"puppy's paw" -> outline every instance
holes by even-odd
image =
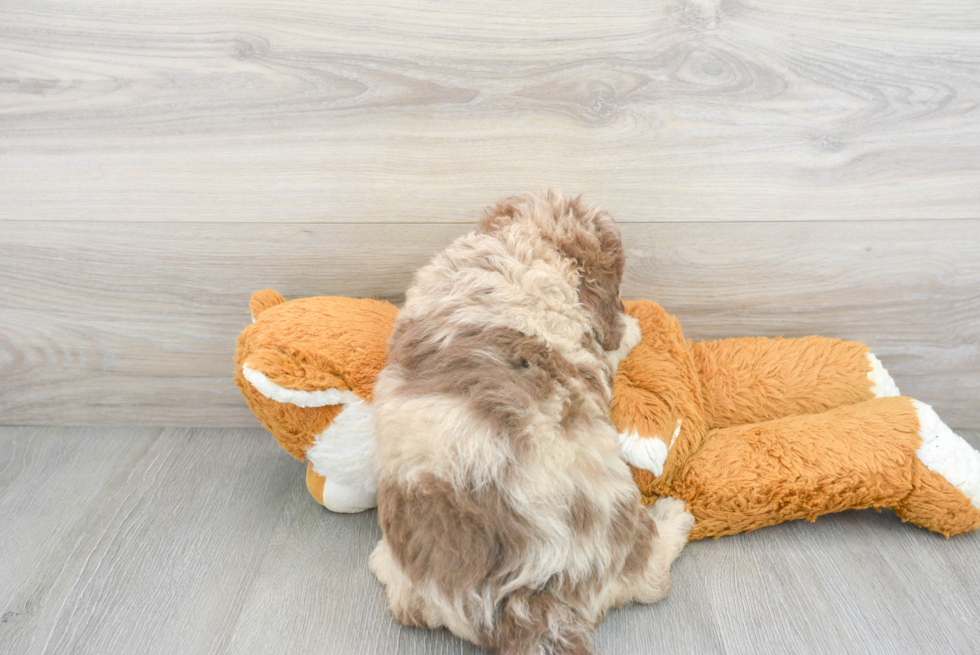
[[[685,501],[670,497],[661,497],[647,510],[657,525],[658,532],[662,540],[676,549],[678,553],[687,541],[689,535],[695,524],[694,516],[686,510]]]
[[[679,515],[686,513],[686,506],[685,502],[679,499],[665,496],[657,499],[654,504],[647,508],[651,517],[657,522],[658,526],[662,523],[668,523],[674,519]]]
[[[376,547],[370,556],[368,562],[368,568],[374,574],[383,585],[388,585],[387,566],[387,558],[389,554],[387,551],[387,545],[383,539],[378,542]]]

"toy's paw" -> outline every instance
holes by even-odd
[[[920,461],[930,470],[939,474],[968,498],[974,508],[980,509],[980,453],[961,437],[953,432],[939,417],[931,406],[916,400],[912,400],[919,421],[922,443],[916,454]]]
[[[653,505],[648,508],[648,512],[657,525],[658,533],[664,545],[677,550],[675,554],[680,552],[686,542],[695,523],[695,517],[687,511],[685,502],[679,499],[670,497],[661,497]]]
[[[347,487],[325,479],[322,498],[322,504],[331,511],[341,513],[355,513],[376,507],[377,503],[376,493],[366,491],[352,487]]]
[[[347,486],[328,479],[314,471],[312,460],[307,465],[306,483],[309,491],[316,501],[331,511],[342,513],[357,513],[375,507],[377,503],[375,491],[369,491],[352,486]]]

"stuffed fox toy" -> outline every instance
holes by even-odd
[[[667,495],[684,500],[697,521],[690,539],[728,535],[791,520],[857,508],[890,508],[906,521],[948,536],[980,528],[980,454],[941,421],[928,405],[900,395],[894,382],[868,348],[860,343],[817,337],[794,339],[741,338],[710,342],[685,341],[678,321],[651,301],[625,301],[626,312],[638,320],[643,339],[620,364],[614,386],[612,419],[620,433],[622,456],[630,465],[645,504]],[[304,298],[286,302],[277,292],[265,290],[252,295],[253,324],[242,331],[238,342],[236,383],[259,420],[291,455],[307,462],[307,486],[315,499],[333,511],[356,512],[375,506],[376,486],[370,454],[372,442],[372,392],[375,378],[385,364],[385,350],[399,309],[383,301],[337,297]]]

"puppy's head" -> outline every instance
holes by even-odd
[[[588,204],[580,197],[568,198],[552,190],[538,193],[528,193],[507,198],[488,209],[478,228],[478,232],[493,235],[506,233],[518,225],[534,228],[542,239],[558,251],[560,255],[572,260],[579,275],[578,290],[579,301],[590,314],[597,340],[605,351],[616,351],[620,346],[625,328],[620,290],[625,262],[625,255],[619,230],[611,216],[603,210]]]

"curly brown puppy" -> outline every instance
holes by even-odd
[[[619,438],[608,417],[615,366],[641,338],[637,323],[624,315],[619,293],[625,258],[618,229],[608,213],[550,191],[507,198],[489,210],[475,231],[459,239],[418,272],[389,343],[389,362],[379,378],[375,392],[379,519],[384,535],[370,559],[371,569],[385,586],[391,611],[406,625],[448,629],[483,648],[504,653],[591,653],[593,631],[608,609],[630,601],[655,602],[670,589],[669,567],[684,545],[694,520],[680,501],[665,498],[648,511],[640,505],[637,487],[620,455]]]

